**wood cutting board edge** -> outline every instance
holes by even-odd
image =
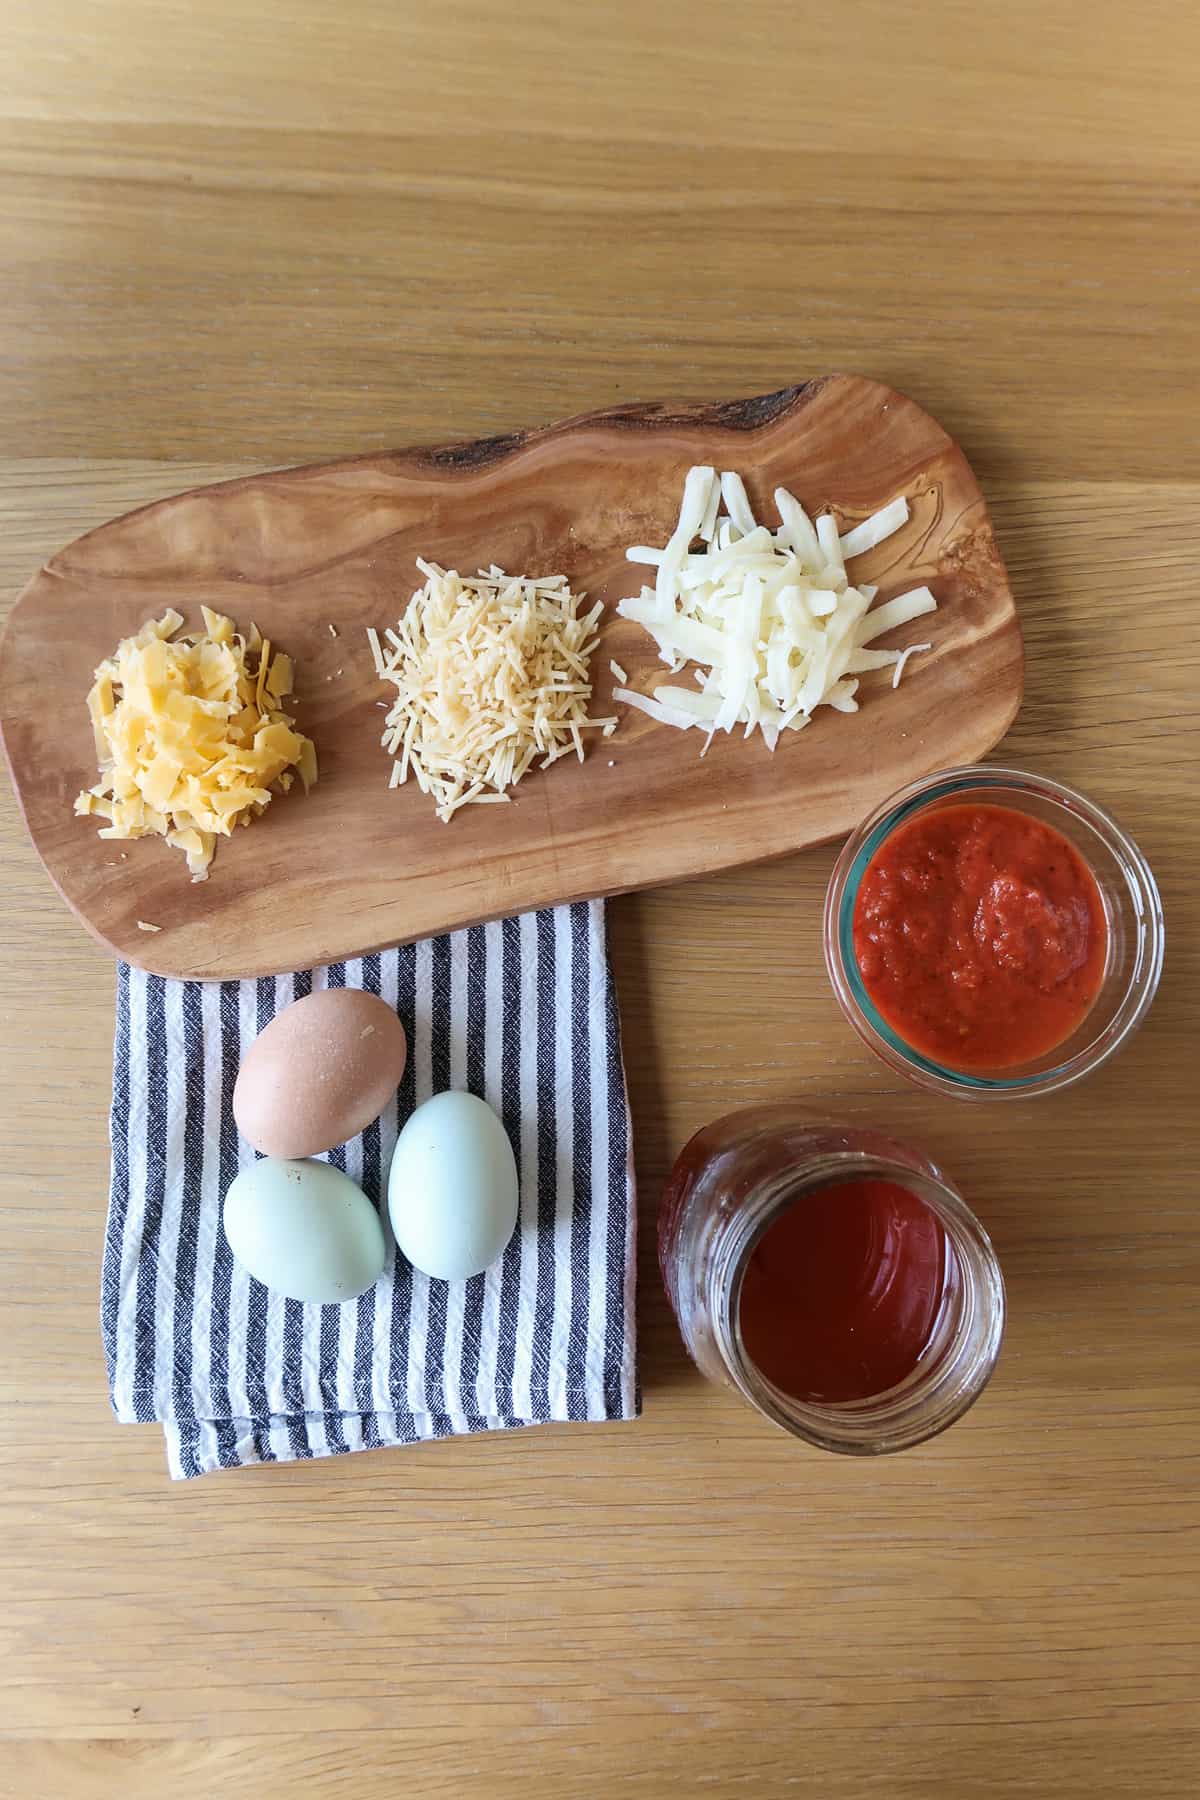
[[[644,437],[661,432],[734,432],[760,436],[783,422],[789,428],[814,402],[845,385],[887,407],[897,402],[930,428],[924,448],[961,467],[961,478],[973,492],[991,559],[990,577],[1000,588],[999,630],[1008,644],[1002,702],[994,705],[972,755],[951,760],[980,760],[1000,741],[1018,712],[1023,690],[1023,644],[1011,592],[982,498],[961,448],[926,413],[894,390],[860,377],[828,375],[739,401],[691,403],[664,401],[591,411],[554,424],[507,436],[340,459],[331,464],[299,465],[219,483],[137,509],[85,534],[47,561],[15,602],[0,643],[0,730],[23,818],[54,886],[101,946],[151,973],[217,979],[281,972],[298,965],[294,950],[277,959],[256,951],[248,962],[198,957],[196,941],[186,967],[168,951],[171,932],[142,934],[112,933],[72,896],[33,824],[12,741],[8,678],[11,648],[25,608],[36,604],[36,591],[78,565],[75,553],[121,526],[199,494],[210,501],[272,483],[296,484],[355,469],[421,474],[438,484],[482,473],[484,477],[559,439],[611,428]],[[788,832],[750,854],[736,842],[710,849],[699,866],[638,873],[631,879],[590,879],[533,901],[520,893],[497,905],[470,907],[433,925],[424,917],[411,933],[390,932],[350,950],[340,940],[311,961],[330,960],[481,921],[535,903],[608,896],[782,857],[804,847],[837,840],[848,829],[842,822],[813,834]]]

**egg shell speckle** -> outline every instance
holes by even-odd
[[[241,1135],[264,1155],[289,1160],[308,1158],[348,1140],[379,1115],[395,1093],[404,1070],[407,1048],[403,1025],[383,1000],[354,988],[332,988],[313,993],[287,1006],[259,1035],[242,1060],[233,1095],[233,1113]]]

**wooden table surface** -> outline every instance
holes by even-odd
[[[109,1415],[95,1309],[105,1201],[113,968],[56,900],[3,793],[0,1474],[0,1793],[6,1796],[624,1796],[1185,1796],[1199,1784],[1197,1677],[1197,682],[1200,443],[1198,17],[1186,0],[1011,0],[1006,7],[851,0],[841,7],[592,4],[239,0],[42,0],[0,12],[0,579],[6,602],[49,551],[115,512],[197,481],[306,458],[503,430],[637,397],[745,395],[828,369],[858,369],[910,390],[962,440],[988,494],[1028,634],[1028,698],[1003,755],[1082,785],[1133,829],[1160,876],[1169,926],[1165,982],[1149,1022],[1121,1058],[1079,1089],[1046,1102],[977,1109],[925,1098],[872,1061],[837,1015],[820,963],[819,914],[832,848],[611,907],[640,1176],[643,1420],[627,1426],[559,1428],[169,1484],[156,1431],[118,1428]],[[1011,1326],[998,1377],[973,1414],[941,1441],[876,1465],[807,1452],[701,1381],[685,1360],[653,1270],[652,1220],[664,1169],[693,1128],[733,1104],[784,1095],[916,1138],[949,1167],[994,1234],[1009,1282]]]

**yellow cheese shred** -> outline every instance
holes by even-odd
[[[101,779],[75,799],[75,814],[108,820],[99,836],[123,841],[156,834],[185,855],[193,881],[206,879],[217,838],[263,814],[275,793],[289,791],[295,769],[307,790],[318,780],[315,748],[281,704],[292,690],[292,659],[273,650],[253,626],[248,638],[237,631],[231,618],[202,607],[203,629],[177,636],[184,619],[174,608],[147,622],[96,669],[88,701]]]

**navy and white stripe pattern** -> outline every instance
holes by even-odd
[[[551,1420],[622,1420],[638,1413],[634,1352],[635,1215],[628,1110],[602,902],[542,911],[295,975],[223,984],[168,980],[119,967],[112,1124],[113,1168],[102,1283],[102,1320],[113,1406],[119,1420],[163,1422],[171,1471],[179,1479],[249,1463],[289,1460]],[[511,1137],[520,1175],[520,1223],[500,1263],[469,1282],[446,1284],[415,1273],[388,1236],[388,1263],[377,1285],[353,1303],[325,1306],[291,1301],[261,1286],[232,1260],[220,1223],[221,1199],[237,1170],[256,1155],[235,1131],[230,1099],[241,1054],[280,1009],[312,989],[343,985],[365,988],[395,1006],[409,1036],[409,1058],[397,1102],[361,1135],[327,1154],[379,1204],[397,1131],[416,1105],[446,1087],[472,1091],[494,1107]]]

